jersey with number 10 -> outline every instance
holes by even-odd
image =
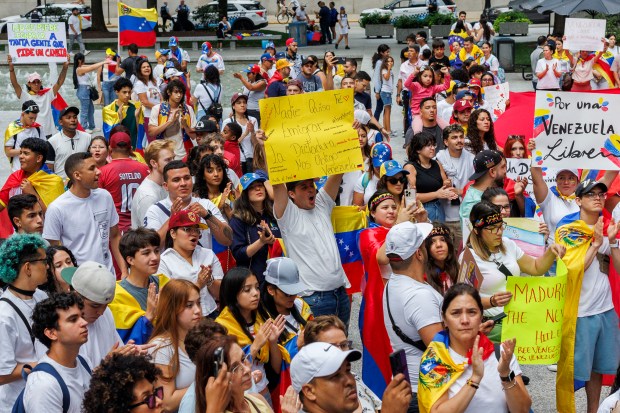
[[[131,228],[131,204],[133,196],[139,186],[149,173],[148,167],[144,164],[138,161],[126,158],[115,159],[101,168],[101,173],[99,177],[99,187],[108,191],[112,196],[119,218],[119,231],[124,232]]]

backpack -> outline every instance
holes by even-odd
[[[51,364],[43,362],[39,364],[28,374],[25,373],[24,369],[31,366],[25,366],[22,370],[22,376],[26,381],[29,374],[40,371],[50,374],[57,380],[62,392],[62,400],[63,413],[67,413],[70,406],[70,396],[68,388],[62,378],[56,370]],[[11,413],[25,413],[24,396],[25,389],[23,389],[18,396],[13,406]],[[82,356],[78,355],[78,359],[81,365],[86,369],[88,373],[92,375],[91,369],[86,361]]]
[[[221,94],[221,85],[219,88],[217,95],[215,99],[213,97],[210,93],[206,85],[203,83],[204,88],[212,102],[209,108],[205,109],[199,99],[200,105],[206,113],[215,117],[219,120],[222,118],[223,113],[223,109],[222,104],[218,102]]]

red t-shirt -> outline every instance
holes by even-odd
[[[224,158],[229,161],[227,166],[231,169],[236,173],[238,177],[241,177],[243,174],[240,162],[241,155],[240,151],[240,147],[238,141],[230,141],[226,140],[224,144]]]
[[[138,161],[126,158],[115,159],[101,168],[101,173],[99,177],[99,187],[108,191],[112,196],[119,218],[119,222],[118,226],[121,232],[128,231],[131,227],[131,204],[133,196],[138,187],[149,173],[148,167],[144,164]]]

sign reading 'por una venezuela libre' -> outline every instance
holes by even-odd
[[[541,91],[536,93],[536,105],[533,135],[536,139],[536,148],[532,157],[532,165],[560,168],[611,170],[620,170],[620,100],[620,95],[568,92],[557,92]]]

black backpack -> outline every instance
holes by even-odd
[[[223,109],[222,104],[218,102],[221,94],[221,87],[220,85],[215,100],[210,93],[206,85],[203,83],[204,88],[212,102],[209,108],[205,109],[203,105],[199,100],[200,105],[207,114],[216,117],[219,121],[222,117],[223,113]]]

